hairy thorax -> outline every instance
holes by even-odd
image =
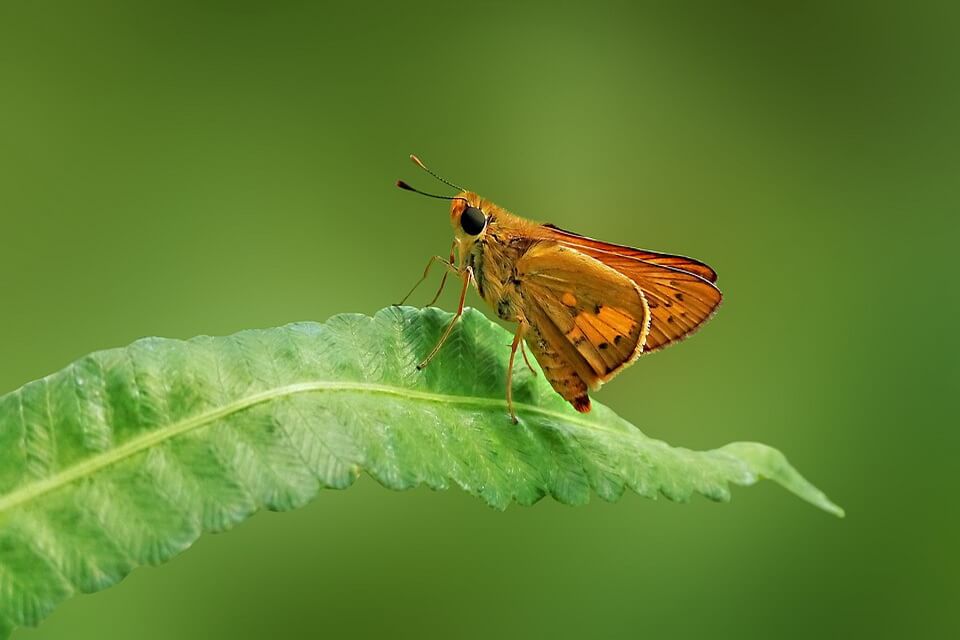
[[[520,288],[520,282],[516,269],[516,263],[533,243],[532,239],[516,235],[498,225],[497,219],[492,219],[483,238],[478,239],[469,250],[466,256],[466,264],[472,268],[478,292],[483,299],[494,308],[499,318],[508,321],[517,321],[521,315],[522,306]]]

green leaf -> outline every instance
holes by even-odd
[[[75,593],[97,591],[117,582],[138,565],[161,563],[191,545],[202,532],[226,530],[259,509],[286,510],[306,503],[322,488],[347,488],[363,470],[389,489],[458,486],[500,510],[515,502],[529,506],[547,494],[566,504],[585,504],[592,492],[615,501],[627,488],[647,497],[686,501],[696,492],[717,501],[729,500],[728,484],[749,485],[761,477],[771,478],[802,498],[837,516],[844,513],[797,473],[778,451],[756,443],[735,443],[707,453],[672,447],[646,436],[602,405],[581,416],[556,395],[541,375],[534,376],[521,363],[514,381],[519,425],[509,422],[504,399],[509,333],[470,309],[436,360],[422,372],[414,366],[435,342],[451,316],[436,309],[389,308],[371,316],[338,315],[324,324],[303,323],[220,338],[200,337],[187,341],[149,338],[123,348],[93,353],[61,371],[0,398],[0,637],[19,625],[36,625],[57,603]]]

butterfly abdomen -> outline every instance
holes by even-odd
[[[591,409],[591,402],[589,397],[587,394],[583,394],[583,395],[573,399],[571,403],[576,410],[581,413],[588,413]]]
[[[569,361],[550,345],[549,337],[544,336],[542,327],[538,324],[531,326],[526,337],[526,342],[542,369],[545,377],[557,393],[573,405],[576,410],[582,413],[590,412],[591,406],[588,394],[589,387]]]

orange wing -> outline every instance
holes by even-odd
[[[544,225],[548,237],[564,245],[589,255],[633,280],[643,292],[650,310],[651,324],[643,352],[654,351],[689,335],[713,315],[722,299],[722,294],[714,284],[717,278],[716,272],[704,263],[686,257],[652,252],[602,242],[559,229],[552,225]]]
[[[541,226],[549,230],[548,237],[562,244],[579,250],[617,268],[611,261],[619,258],[622,263],[631,260],[640,260],[669,267],[680,269],[701,277],[712,283],[717,282],[717,274],[711,267],[697,260],[683,256],[654,252],[600,241],[564,230],[550,223]]]
[[[628,277],[579,251],[549,241],[534,244],[516,263],[523,314],[529,325],[527,342],[553,387],[580,411],[588,411],[590,406],[587,390],[597,388],[627,366],[641,353],[648,330],[650,313],[640,288]]]
[[[651,316],[651,325],[643,352],[653,351],[686,337],[698,328],[714,314],[722,298],[721,292],[710,282],[693,274],[681,270],[640,261],[626,269],[618,269],[638,284],[645,295]]]

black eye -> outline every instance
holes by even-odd
[[[463,212],[460,219],[461,226],[464,232],[470,235],[478,235],[484,229],[486,222],[486,217],[480,209],[468,205]]]

